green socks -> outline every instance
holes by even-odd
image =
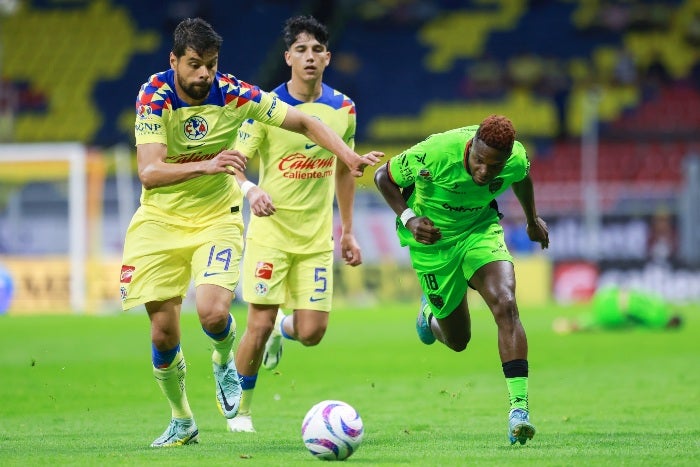
[[[513,377],[511,378],[506,378],[506,381],[509,393],[510,409],[520,408],[521,409],[528,410],[528,377]]]

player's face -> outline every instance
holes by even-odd
[[[208,95],[216,73],[218,65],[218,51],[210,51],[201,56],[191,48],[187,48],[186,53],[182,56],[178,58],[171,53],[170,58],[171,69],[175,70],[177,91],[179,96],[189,104],[198,103],[206,99]]]
[[[473,180],[476,184],[481,186],[486,185],[499,175],[505,166],[510,154],[500,150],[492,148],[476,137],[473,138],[468,157],[468,168]]]
[[[330,61],[330,53],[325,46],[318,41],[314,36],[304,32],[297,36],[296,40],[285,53],[285,60],[287,65],[291,67],[293,76],[304,81],[321,79],[324,71]]]

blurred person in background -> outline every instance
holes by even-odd
[[[397,233],[402,246],[408,246],[412,263],[422,288],[423,296],[416,324],[419,339],[425,344],[433,344],[436,339],[456,352],[463,352],[471,338],[471,320],[467,300],[469,286],[479,292],[492,312],[498,328],[498,348],[509,395],[508,437],[511,444],[524,444],[535,435],[535,428],[529,421],[528,392],[528,344],[515,299],[515,277],[512,257],[506,245],[496,198],[511,186],[523,209],[530,241],[539,242],[543,249],[549,246],[548,230],[545,222],[537,215],[533,184],[529,174],[530,163],[523,145],[515,139],[515,129],[508,117],[491,115],[477,125],[468,126],[433,135],[391,159],[375,172],[375,182],[386,201],[396,214]]]
[[[144,304],[151,324],[153,374],[171,407],[171,421],[165,432],[152,443],[151,447],[168,447],[198,442],[198,429],[187,399],[185,387],[186,364],[181,345],[180,319],[182,300],[193,278],[196,290],[196,310],[203,330],[213,345],[212,361],[218,407],[228,420],[238,413],[241,389],[232,351],[236,329],[230,307],[239,278],[239,264],[243,247],[243,223],[240,207],[243,197],[232,175],[245,169],[246,156],[230,149],[243,120],[253,119],[300,133],[341,158],[353,176],[360,176],[365,166],[379,160],[373,156],[361,158],[328,126],[292,108],[273,95],[218,70],[218,58],[222,39],[205,20],[187,18],[175,27],[169,70],[154,74],[142,86],[137,98],[135,129],[138,174],[143,187],[139,206],[126,233],[120,283],[122,305],[125,310]]]
[[[560,317],[553,321],[553,330],[559,334],[567,334],[582,331],[609,330],[617,330],[635,328],[642,328],[658,330],[679,328],[682,324],[682,318],[667,301],[657,294],[639,290],[622,288],[614,285],[608,285],[598,289],[594,295],[592,302],[592,311],[574,318]]]
[[[340,241],[341,256],[347,265],[356,266],[362,263],[361,251],[353,233],[353,205],[356,183],[346,166],[337,163],[333,154],[304,137],[263,123],[249,120],[241,126],[235,148],[250,158],[260,156],[260,186],[251,183],[241,172],[237,177],[253,213],[247,230],[243,269],[242,295],[249,304],[247,326],[237,350],[236,364],[241,376],[243,390],[239,414],[228,422],[229,431],[253,433],[252,402],[260,365],[269,370],[276,368],[282,356],[282,339],[295,340],[305,346],[315,346],[321,341],[327,329],[333,294],[333,199],[336,194],[342,226]],[[330,62],[331,54],[328,48],[329,33],[326,27],[311,16],[297,16],[286,20],[283,32],[286,47],[284,58],[291,71],[291,79],[271,91],[278,99],[328,124],[349,148],[353,148],[356,128],[356,111],[352,99],[322,82],[324,71]],[[294,310],[289,316],[281,312],[280,306]]]

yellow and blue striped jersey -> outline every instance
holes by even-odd
[[[217,72],[208,97],[203,104],[192,107],[177,96],[174,83],[175,75],[173,69],[152,75],[142,86],[136,101],[135,139],[137,145],[148,143],[161,143],[167,146],[166,162],[175,164],[212,159],[223,150],[232,148],[239,125],[246,119],[253,119],[279,126],[285,118],[287,106],[276,97],[230,75]],[[197,177],[174,185],[147,190],[142,188],[141,207],[143,213],[155,219],[178,225],[208,225],[214,223],[224,215],[231,213],[231,208],[240,205],[242,196],[233,176],[224,173]]]

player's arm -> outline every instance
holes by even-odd
[[[276,209],[272,200],[268,193],[254,183],[247,179],[246,174],[242,171],[239,170],[235,172],[235,177],[244,196],[248,200],[252,213],[257,216],[262,217],[269,216],[275,213]]]
[[[296,132],[304,135],[315,143],[335,154],[339,159],[347,165],[352,176],[358,177],[362,176],[365,167],[369,165],[374,166],[384,154],[377,151],[373,151],[361,157],[348,147],[342,139],[329,127],[320,121],[290,106],[281,127],[287,130]]]
[[[336,183],[336,197],[341,221],[342,229],[340,241],[341,254],[346,264],[352,266],[356,266],[362,264],[361,250],[353,234],[353,206],[356,187],[355,179],[350,172],[349,168],[343,164],[337,164],[335,177]]]
[[[534,189],[532,181],[529,175],[526,175],[524,179],[518,182],[514,182],[512,186],[513,191],[520,203],[527,220],[527,232],[529,237],[532,241],[540,243],[543,250],[549,246],[548,229],[545,221],[537,215],[534,196]]]
[[[391,161],[377,169],[375,173],[374,180],[375,184],[389,206],[400,219],[403,224],[412,234],[416,241],[426,244],[432,244],[441,238],[441,232],[428,217],[416,215],[406,202],[399,186],[391,178],[389,171],[389,164]]]
[[[229,150],[223,151],[212,159],[178,164],[166,162],[167,152],[167,146],[161,143],[146,143],[137,145],[137,154],[138,176],[145,189],[152,189],[176,184],[204,175],[210,175],[220,173],[227,173],[234,176],[235,170],[244,170],[246,165],[246,157],[238,151]]]

